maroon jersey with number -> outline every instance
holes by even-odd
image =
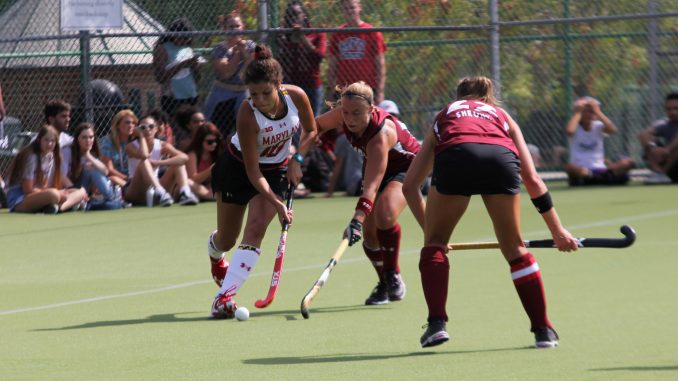
[[[382,109],[377,107],[371,114],[371,119],[366,129],[360,137],[358,137],[349,131],[345,125],[342,127],[350,144],[362,153],[365,157],[364,166],[369,159],[366,148],[368,143],[383,127],[386,120],[390,119],[395,125],[397,133],[397,143],[388,151],[388,161],[385,176],[391,175],[407,171],[416,154],[419,152],[420,147],[419,143],[406,127],[390,114]]]
[[[451,146],[466,143],[474,143],[500,145],[512,150],[515,154],[519,155],[516,147],[509,134],[509,117],[503,109],[477,100],[462,100],[451,103],[436,116],[433,127],[438,143],[435,148],[436,154]]]

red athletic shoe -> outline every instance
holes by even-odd
[[[210,257],[211,265],[211,272],[214,280],[219,287],[221,287],[229,266],[229,263],[225,261],[223,257],[217,261]]]
[[[217,319],[232,319],[236,310],[238,307],[236,303],[232,299],[235,294],[220,294],[215,297],[211,310],[211,314],[212,318]]]

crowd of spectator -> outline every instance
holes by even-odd
[[[154,75],[161,88],[161,106],[146,115],[137,115],[130,109],[119,111],[112,119],[108,134],[99,139],[93,125],[86,123],[71,127],[71,106],[63,100],[48,101],[44,108],[45,124],[37,131],[37,137],[16,156],[4,178],[0,177],[0,205],[16,212],[38,212],[55,213],[68,210],[99,210],[116,209],[137,205],[191,205],[214,199],[210,183],[211,169],[235,129],[235,120],[238,107],[249,96],[241,74],[252,58],[255,42],[236,32],[244,30],[243,17],[235,10],[219,18],[219,26],[228,33],[219,41],[215,41],[208,60],[192,49],[192,38],[173,33],[194,31],[191,22],[184,18],[173,21],[167,29],[169,33],[159,38],[153,49]],[[282,27],[292,32],[279,34],[276,39],[277,53],[283,69],[284,83],[296,84],[306,92],[314,114],[318,116],[336,96],[338,89],[355,82],[363,81],[372,88],[375,102],[385,111],[401,119],[397,103],[385,99],[386,64],[385,59],[386,45],[381,32],[362,32],[334,33],[328,41],[325,33],[308,33],[303,30],[312,27],[311,16],[301,1],[291,0],[283,14]],[[591,97],[582,97],[575,102],[572,116],[563,129],[569,140],[569,159],[564,166],[570,185],[627,184],[630,170],[638,164],[627,157],[605,158],[604,138],[617,132],[616,126],[601,110],[601,102]],[[303,184],[297,191],[299,198],[319,191],[329,198],[340,190],[351,196],[360,195],[363,157],[353,149],[341,130],[331,130],[321,136],[303,164]],[[678,183],[678,95],[672,92],[665,99],[666,117],[641,132],[639,138],[647,165],[652,171],[646,183]],[[361,19],[361,0],[340,0],[341,8],[346,21],[340,28],[374,28]],[[215,76],[204,100],[200,99],[201,70],[210,64]],[[6,113],[0,86],[0,130]],[[530,151],[538,165],[542,161],[535,145]],[[324,77],[320,65],[326,59],[328,68]]]

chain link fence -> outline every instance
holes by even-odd
[[[602,101],[601,109],[617,124],[620,132],[607,141],[608,155],[628,155],[641,162],[636,134],[661,115],[664,94],[678,90],[678,6],[671,0],[630,1],[518,0],[511,1],[479,0],[456,2],[445,0],[362,1],[362,20],[375,26],[385,39],[386,78],[384,96],[398,104],[403,121],[421,138],[435,113],[453,98],[457,79],[469,75],[485,75],[496,79],[504,106],[523,128],[527,141],[540,149],[544,161],[543,168],[559,169],[567,140],[563,131],[576,97],[590,95]],[[0,80],[8,115],[0,132],[0,174],[5,170],[20,144],[25,144],[25,131],[35,131],[44,122],[43,107],[49,99],[63,99],[74,105],[71,129],[80,121],[93,121],[100,136],[108,132],[112,116],[121,108],[130,108],[140,115],[160,106],[161,90],[153,72],[153,47],[175,18],[185,17],[192,22],[195,31],[184,33],[192,38],[192,48],[208,59],[213,47],[235,33],[224,27],[224,16],[235,9],[243,16],[245,38],[270,44],[280,61],[310,72],[295,56],[285,56],[278,43],[294,33],[283,21],[288,1],[160,0],[123,0],[124,29],[80,32],[61,32],[59,24],[59,1],[25,0],[0,0]],[[328,40],[345,21],[340,0],[302,0],[313,32],[326,33]],[[209,62],[200,71],[198,106],[204,101],[216,76]],[[320,79],[327,98],[328,57],[320,61]]]

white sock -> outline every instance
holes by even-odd
[[[160,197],[161,197],[168,192],[166,190],[163,186],[157,186],[159,187],[154,187],[155,193]]]
[[[224,257],[224,252],[218,249],[214,241],[215,237],[217,233],[217,229],[215,231],[211,233],[208,239],[208,244],[207,246],[208,250],[208,254],[213,260],[218,261]]]
[[[260,249],[249,245],[240,244],[231,259],[229,269],[223,281],[222,286],[217,295],[224,294],[235,294],[247,279],[255,266],[260,254]]]
[[[184,193],[186,195],[190,195],[193,193],[188,185],[186,185],[182,187],[180,191]]]

